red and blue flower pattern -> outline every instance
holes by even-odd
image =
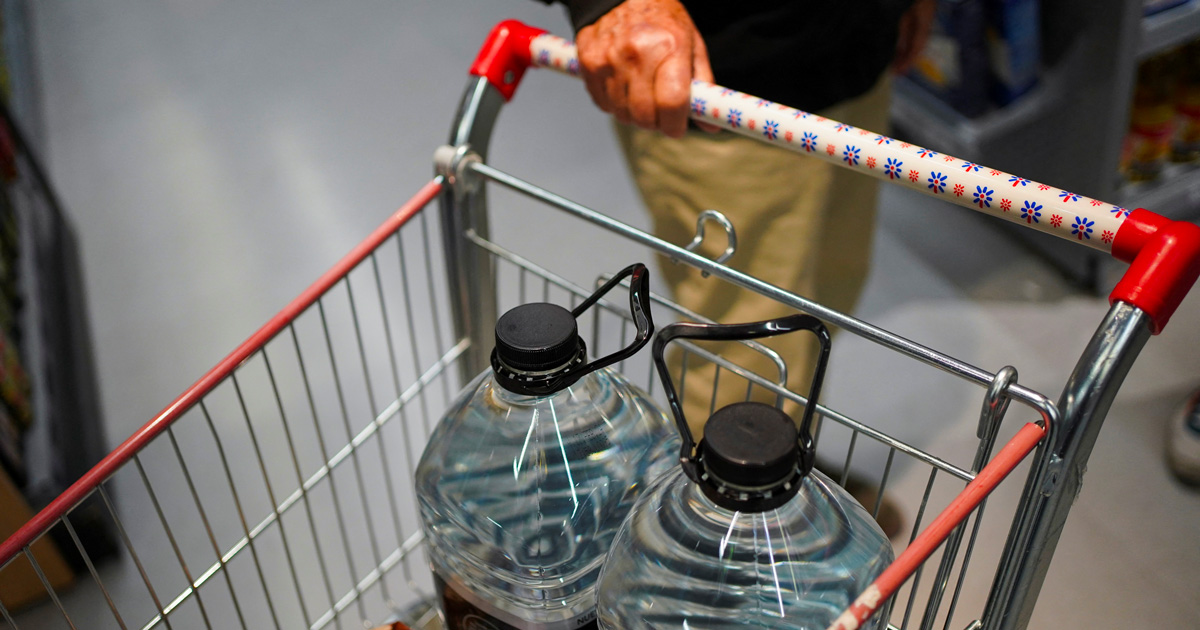
[[[813,152],[816,148],[816,144],[818,136],[809,132],[804,132],[801,141],[801,146],[808,152]]]
[[[1021,218],[1026,220],[1026,222],[1030,224],[1039,222],[1039,220],[1043,206],[1030,201],[1025,201],[1022,211]]]
[[[902,166],[903,162],[892,158],[887,158],[884,168],[885,174],[892,180],[900,178],[903,172]]]
[[[843,160],[850,166],[857,166],[859,159],[860,149],[856,147],[848,145],[843,153]]]
[[[932,172],[928,180],[928,184],[927,188],[934,194],[944,193],[945,189],[947,178],[944,174],[937,172]]]
[[[1012,220],[1101,249],[1110,249],[1116,233],[1131,211],[1121,206],[1107,204],[1070,192],[907,143],[817,115],[701,81],[694,81],[689,109],[693,116],[768,142],[777,143],[848,167],[861,168],[863,172],[894,181],[932,195],[949,197],[953,202]],[[534,64],[570,74],[579,73],[573,44],[550,34],[534,38],[531,48]],[[911,159],[939,159],[948,170],[929,170],[926,174],[912,167]],[[855,133],[865,145],[835,144],[820,141],[842,133]],[[996,178],[1005,183],[1012,194],[996,198]]]

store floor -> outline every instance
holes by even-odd
[[[150,4],[117,0],[105,2],[50,2],[33,5],[45,122],[45,160],[80,235],[108,438],[113,445],[139,427],[347,251],[430,177],[432,149],[445,141],[470,60],[491,23],[512,16],[567,34],[561,11],[532,2],[464,2],[460,0],[349,3],[189,1]],[[1166,422],[1200,378],[1200,292],[1193,291],[1165,334],[1151,340],[1113,405],[1033,618],[1032,628],[1200,627],[1200,495],[1173,482],[1162,459]],[[858,315],[868,321],[989,370],[1015,365],[1022,383],[1055,397],[1106,309],[1105,300],[1075,291],[1049,268],[978,218],[901,190],[884,192],[872,275]],[[500,119],[491,159],[504,168],[640,227],[647,226],[604,118],[591,107],[579,83],[535,72]],[[982,389],[946,387],[947,377],[843,335],[837,338],[828,403],[932,452],[969,464]],[[527,203],[497,194],[494,232],[531,248],[556,271],[585,285],[601,271],[617,269],[640,250],[618,245],[589,256],[572,255],[591,241],[570,227],[547,239],[545,226],[528,219]],[[889,484],[912,520],[929,471],[899,467]],[[1004,543],[1005,516],[982,528],[972,562],[994,562]],[[965,587],[952,628],[962,628],[984,605],[986,584]],[[81,600],[67,603],[93,627],[114,626],[103,598]],[[66,627],[45,606],[22,616],[21,628]],[[1010,482],[990,507],[995,517],[1021,488]],[[116,576],[140,588],[135,573]],[[863,470],[881,475],[882,461]]]

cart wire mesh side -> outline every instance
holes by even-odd
[[[45,583],[50,603],[20,614],[0,609],[10,627],[131,628],[355,628],[397,617],[419,626],[429,620],[432,586],[424,562],[411,482],[413,469],[431,429],[462,384],[471,338],[452,334],[447,273],[437,246],[443,228],[421,208],[444,188],[439,177],[304,294],[126,443],[60,502],[69,505],[97,493],[122,538],[121,560],[96,566],[82,545],[75,547],[90,569],[69,592],[59,593]],[[1002,413],[1016,386],[1010,369],[966,379],[984,400],[980,435],[971,457],[920,448],[827,406],[820,407],[819,452],[834,479],[844,483],[854,470],[866,470],[883,495],[894,496],[908,518],[899,544],[910,542],[934,514],[974,478],[1001,432]],[[897,628],[962,627],[980,615],[958,609],[963,590],[985,590],[996,569],[996,558],[971,562],[985,513],[982,509],[895,599],[892,623]],[[473,230],[462,235],[491,264],[499,309],[538,300],[575,306],[592,291],[534,260]],[[684,343],[679,386],[687,388],[705,361],[717,365],[712,379],[744,381],[748,398],[757,388],[804,404],[804,396],[785,388],[788,359],[752,342],[774,367],[770,373],[756,373],[696,344]],[[622,303],[603,300],[580,323],[595,354],[626,344],[634,330]],[[32,562],[27,545],[53,528],[65,528],[76,541],[69,508],[60,517],[35,520],[4,547],[18,549],[3,570]],[[662,395],[648,358],[640,354],[617,366],[634,382],[656,396]],[[656,321],[705,320],[659,295],[653,295]],[[986,512],[1002,532],[1013,517],[1011,504]],[[1053,406],[1037,393],[1025,391],[1038,416]],[[881,499],[866,509],[879,511]]]
[[[365,619],[381,620],[422,589],[427,579],[413,555],[421,541],[409,479],[430,425],[460,386],[454,375],[467,342],[449,339],[444,273],[438,264],[436,223],[420,212],[442,189],[440,178],[430,183],[312,286],[3,545],[4,572],[33,569],[51,603],[21,615],[0,606],[0,616],[10,627],[131,628],[355,627]],[[28,549],[55,527],[66,531],[88,570],[67,594],[54,591]],[[72,523],[71,509],[91,495],[99,495],[121,540],[121,555],[116,561],[94,564]]]
[[[435,153],[436,177],[342,260],[218,365],[0,546],[0,577],[23,571],[42,584],[48,603],[21,612],[0,606],[0,618],[10,628],[359,628],[397,619],[418,627],[436,627],[431,578],[425,563],[412,483],[415,466],[436,422],[468,380],[486,368],[497,314],[519,304],[546,300],[574,308],[608,277],[598,268],[585,279],[558,271],[566,261],[534,243],[509,241],[489,232],[488,193],[542,216],[569,221],[590,246],[602,250],[618,243],[642,256],[662,255],[816,317],[843,331],[841,336],[871,348],[871,360],[898,366],[889,382],[855,383],[879,396],[904,396],[907,370],[926,369],[944,379],[946,391],[979,403],[978,421],[966,435],[954,434],[960,418],[943,418],[947,439],[905,439],[888,417],[861,417],[841,407],[854,396],[829,396],[818,408],[817,456],[825,473],[845,485],[857,477],[878,488],[866,509],[878,515],[888,496],[906,518],[897,549],[913,542],[973,481],[986,477],[997,447],[1031,426],[1045,432],[1041,448],[949,534],[882,607],[894,629],[1024,628],[1096,434],[1121,380],[1153,329],[1147,313],[1118,300],[1084,352],[1059,404],[1018,382],[1015,367],[984,369],[764,282],[612,218],[491,165],[487,151],[496,117],[531,58],[526,41],[522,67],[475,63],[447,145]],[[808,404],[803,395],[786,387],[791,358],[748,342],[769,368],[741,365],[702,343],[680,343],[679,389],[736,381],[747,393]],[[120,558],[98,565],[81,540],[71,512],[88,497],[99,497],[120,539]],[[595,356],[628,344],[635,330],[623,305],[603,299],[578,322]],[[53,530],[61,530],[88,571],[62,593],[51,585],[30,547]],[[616,365],[633,383],[662,399],[647,352]],[[705,319],[656,293],[652,303],[656,322]],[[436,218],[426,206],[436,198],[441,204]],[[734,247],[733,224],[720,218]]]

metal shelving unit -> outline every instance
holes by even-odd
[[[27,0],[0,0],[4,65],[10,91],[0,110],[0,124],[11,144],[8,151],[15,165],[15,176],[3,178],[0,184],[15,213],[19,255],[17,262],[18,320],[20,357],[29,378],[32,422],[19,441],[25,454],[24,484],[18,488],[33,510],[42,508],[104,456],[106,449],[87,313],[81,258],[75,230],[42,166],[42,125],[40,93],[30,12],[37,8]],[[88,520],[82,542],[92,554],[108,555],[114,548],[111,527],[105,524],[96,500],[90,500],[84,518]],[[51,534],[60,550],[74,550],[72,541],[60,534]],[[65,553],[65,559],[81,571],[79,554]]]
[[[899,128],[907,130],[920,129],[922,142],[945,152],[966,157],[981,153],[985,147],[1036,120],[1047,110],[1061,103],[1066,96],[1056,82],[1047,82],[1039,86],[1024,98],[1006,108],[994,110],[976,118],[968,118],[922,87],[906,77],[895,77],[893,84],[894,98],[891,113],[893,121]]]
[[[1136,57],[1140,60],[1147,58],[1159,52],[1187,42],[1200,36],[1200,2],[1192,1],[1143,18],[1141,22],[1141,37],[1137,47]]]
[[[1159,180],[1152,182],[1120,185],[1116,196],[1125,206],[1154,208],[1159,213],[1173,218],[1194,220],[1200,217],[1200,169],[1193,165],[1168,165]],[[1136,60],[1140,62],[1154,55],[1200,37],[1200,1],[1192,1],[1140,19],[1140,37],[1136,52]]]
[[[1021,172],[1091,197],[1116,200],[1127,207],[1144,207],[1174,219],[1200,219],[1200,167],[1171,165],[1160,181],[1143,184],[1124,184],[1117,175],[1120,153],[1128,125],[1130,101],[1140,60],[1200,36],[1200,0],[1196,0],[1144,18],[1141,3],[1118,0],[1044,0],[1043,8],[1044,69],[1040,86],[1012,106],[969,120],[908,80],[898,80],[891,114],[898,133],[918,144],[1012,172]],[[1009,230],[1012,236],[1051,261],[1067,277],[1094,290],[1105,290],[1099,284],[1107,258],[1061,245],[1025,230]]]
[[[1159,180],[1149,182],[1124,184],[1119,191],[1117,198],[1125,207],[1141,207],[1152,208],[1158,213],[1177,219],[1195,220],[1200,214],[1200,164],[1170,164],[1165,167]]]

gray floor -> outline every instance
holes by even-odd
[[[531,2],[410,1],[349,3],[192,1],[151,4],[112,0],[104,2],[45,2],[33,7],[45,109],[47,162],[81,237],[108,435],[112,444],[130,434],[333,263],[429,177],[431,151],[444,141],[470,59],[490,24],[511,16],[566,34],[562,13]],[[1152,340],[1115,403],[1035,614],[1033,628],[1197,627],[1200,623],[1200,495],[1173,483],[1161,460],[1166,421],[1200,378],[1200,296],[1191,296],[1166,333]],[[875,260],[859,317],[987,369],[1016,365],[1023,384],[1056,394],[1106,308],[1105,301],[1075,292],[1046,267],[981,221],[902,191],[883,195]],[[646,226],[604,118],[590,107],[581,86],[560,77],[533,75],[501,118],[492,157],[496,164],[638,226]],[[829,403],[954,462],[969,462],[980,390],[948,387],[944,376],[884,354],[855,338],[839,337]],[[594,241],[573,223],[538,218],[525,202],[497,195],[497,235],[584,285],[600,270],[617,268],[637,250],[615,246],[577,255]],[[973,563],[999,556],[1006,518],[996,518],[982,528]],[[900,465],[890,484],[898,495],[920,498],[929,470]],[[982,608],[986,585],[967,582],[956,627]],[[76,616],[108,615],[103,599],[79,597]],[[33,610],[21,627],[59,627],[51,609]],[[998,514],[1020,488],[1010,482],[989,509]],[[859,464],[865,472],[879,474],[883,465]],[[916,504],[903,500],[911,520]]]

